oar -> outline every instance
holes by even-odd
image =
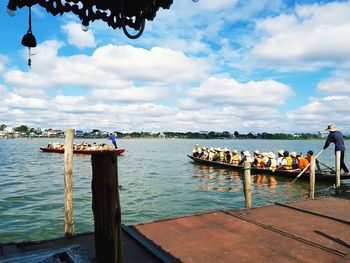
[[[307,170],[311,163],[309,163],[296,177],[292,182],[293,183]],[[322,149],[315,157],[316,160],[319,156],[324,150]]]
[[[330,167],[327,165],[319,161],[319,163],[330,170],[335,173],[336,171],[331,167]]]

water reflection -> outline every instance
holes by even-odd
[[[242,192],[243,196],[243,174],[242,172],[225,169],[218,167],[199,164],[193,164],[193,174],[192,178],[194,179],[199,190],[215,192]],[[275,175],[259,174],[251,175],[251,192],[258,198],[268,202],[271,197],[271,202],[278,199],[281,195],[291,199],[301,197],[306,197],[308,192],[308,184],[304,182],[300,182],[295,184],[291,183],[293,178],[276,177]]]
[[[193,178],[198,179],[197,185],[198,189],[208,191],[226,192],[233,191],[239,191],[241,188],[242,182],[241,184],[241,179],[238,172],[220,168],[216,168],[212,166],[200,165],[195,165],[193,172]]]

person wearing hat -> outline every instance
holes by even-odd
[[[259,151],[260,150],[255,150],[253,153],[253,161],[252,166],[256,167],[260,167],[261,165],[261,155]]]
[[[271,170],[275,170],[276,169],[276,165],[277,163],[275,157],[275,156],[272,152],[268,152],[267,154],[268,160],[266,163],[266,167]]]
[[[345,146],[343,136],[342,134],[337,128],[334,124],[329,124],[325,130],[325,131],[329,131],[329,134],[324,145],[323,150],[327,149],[330,144],[330,143],[334,143],[335,147],[335,154],[338,150],[339,151],[341,152],[340,163],[340,167],[344,172],[348,174],[350,172],[349,171],[344,161],[345,153]]]
[[[277,154],[277,158],[276,163],[277,161],[277,166],[280,166],[281,164],[282,163],[284,150],[280,149],[282,150],[278,150]]]
[[[199,157],[199,155],[200,155],[202,151],[201,147],[197,144],[195,144],[193,151],[193,153],[192,153],[194,157]]]
[[[239,163],[241,159],[241,158],[238,153],[237,150],[233,150],[232,152],[232,156],[233,155],[231,159],[231,163],[234,165],[239,165]]]
[[[243,165],[245,161],[248,161],[252,163],[253,161],[251,156],[249,152],[250,151],[245,150],[247,151],[243,151],[241,152],[242,156],[241,161],[240,159],[239,165]]]
[[[291,158],[289,153],[288,151],[284,151],[283,155],[283,159],[282,160],[281,165],[278,166],[277,169],[290,170],[292,169],[292,158]]]
[[[293,169],[298,169],[298,161],[296,151],[295,153],[294,151],[290,153],[290,157],[292,158],[292,169],[295,170]]]

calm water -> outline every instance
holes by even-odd
[[[317,154],[323,145],[324,140],[304,141],[231,140],[191,140],[171,139],[161,140],[131,139],[118,141],[119,148],[126,148],[126,153],[118,158],[120,191],[123,224],[134,224],[218,209],[239,209],[244,207],[243,185],[238,173],[222,169],[195,164],[185,155],[191,153],[194,144],[198,143],[202,146],[209,146],[242,150],[276,151],[280,148],[304,153],[311,148]],[[63,236],[64,194],[63,188],[64,166],[63,154],[41,153],[39,147],[47,145],[49,139],[15,139],[11,140],[1,139],[0,147],[0,242],[20,240],[33,240]],[[93,231],[93,218],[91,208],[91,164],[89,156],[74,155],[74,194],[73,206],[76,232]],[[292,185],[291,180],[259,175],[254,177],[252,192],[253,206],[257,207],[275,202],[285,202],[307,198],[308,184],[299,180],[296,184]],[[321,161],[333,167],[334,159],[333,146],[320,156]],[[334,192],[329,185],[317,184],[317,195],[326,195]],[[106,140],[87,140],[91,142],[106,142]],[[345,160],[349,164],[349,153]]]

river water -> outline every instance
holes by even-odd
[[[280,149],[305,153],[311,149],[317,154],[324,144],[324,140],[296,141],[274,140],[196,140],[174,139],[127,139],[117,141],[119,148],[126,148],[124,155],[118,157],[118,164],[122,218],[123,224],[134,224],[220,209],[239,209],[244,208],[243,182],[238,173],[224,169],[199,165],[192,162],[186,155],[191,153],[195,143],[205,146],[209,146],[241,150],[245,149],[276,152]],[[0,139],[0,243],[19,240],[36,240],[63,236],[64,226],[64,192],[63,188],[64,168],[64,154],[42,153],[38,148],[45,146],[51,139]],[[90,156],[74,155],[73,166],[73,202],[75,226],[76,232],[93,231],[93,218],[91,208],[91,183],[92,173]],[[272,176],[256,175],[253,180],[252,191],[253,208],[278,202],[288,202],[308,198],[308,182],[300,180],[293,184],[289,178],[276,178]],[[325,164],[334,167],[334,158],[333,145],[318,158]],[[331,185],[316,183],[316,196],[330,195],[334,192]],[[103,143],[106,139],[89,139],[88,142]],[[346,163],[350,164],[349,154],[346,154]],[[64,138],[55,140],[64,143]],[[346,142],[348,150],[350,145]]]

